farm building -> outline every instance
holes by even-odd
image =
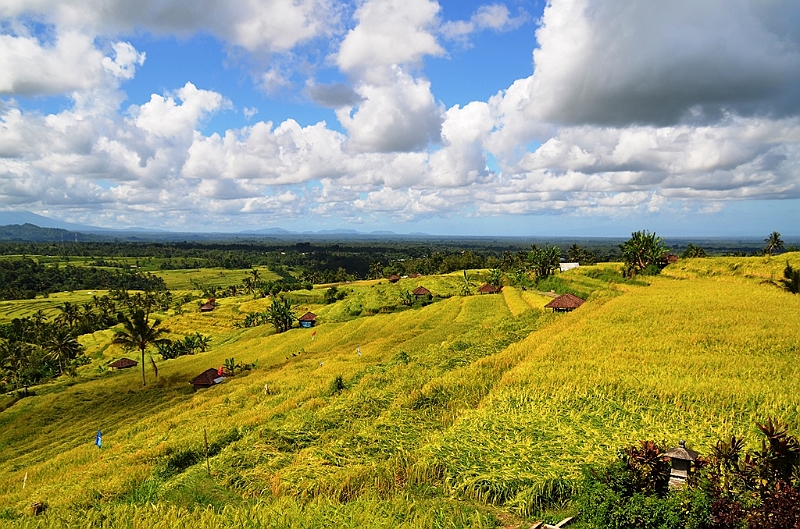
[[[569,312],[581,306],[586,301],[570,293],[566,293],[553,299],[552,301],[545,305],[545,308],[549,308],[553,310],[553,312]]]
[[[122,358],[111,363],[109,367],[117,369],[124,369],[133,367],[139,364],[135,361],[128,358]]]
[[[221,375],[219,370],[211,367],[196,377],[190,382],[195,389],[211,387],[212,386],[221,383],[225,378],[225,376]]]
[[[210,303],[206,303],[200,307],[200,311],[203,312],[209,312],[213,311],[215,307],[214,305]]]
[[[426,288],[422,286],[417,287],[413,292],[412,290],[412,294],[417,298],[427,297],[432,295],[430,291]]]
[[[398,282],[401,279],[399,275],[393,274],[388,279],[389,282],[394,283]]]
[[[478,294],[494,294],[502,292],[502,287],[498,287],[487,283],[478,288]]]
[[[316,322],[316,315],[310,311],[298,318],[299,323],[302,328],[310,328],[314,326]]]

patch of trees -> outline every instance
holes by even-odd
[[[197,353],[206,351],[210,343],[210,337],[203,335],[196,331],[193,335],[186,336],[181,340],[177,340],[155,344],[158,352],[164,360],[172,359],[186,355],[192,355]]]
[[[139,311],[149,315],[153,310],[167,310],[172,300],[169,291],[130,294],[123,290],[114,290],[107,296],[94,296],[91,302],[80,304],[66,302],[58,307],[59,314],[49,320],[41,310],[32,316],[14,319],[9,323],[0,325],[0,389],[18,388],[39,383],[45,380],[65,374],[74,374],[76,368],[88,362],[82,346],[77,341],[77,336],[116,326],[122,320]]]
[[[648,275],[656,275],[660,273],[662,256],[668,251],[664,245],[662,239],[655,234],[647,231],[638,231],[632,233],[631,238],[624,243],[620,245],[624,264],[623,275],[626,277],[632,277],[637,274]]]
[[[277,333],[282,333],[292,328],[293,324],[297,319],[296,312],[292,307],[290,301],[282,296],[274,296],[270,306],[266,311],[260,312],[254,312],[247,314],[243,321],[237,322],[236,326],[248,328],[266,324],[272,324]]]
[[[38,295],[47,295],[55,292],[90,289],[166,290],[166,285],[162,279],[154,275],[132,270],[109,270],[92,267],[78,267],[70,266],[60,267],[56,265],[46,266],[26,257],[19,259],[0,260],[0,300],[31,299]]]
[[[796,436],[789,434],[786,425],[770,419],[765,424],[757,424],[762,436],[759,449],[746,451],[744,439],[735,436],[718,441],[707,458],[700,457],[696,460],[684,486],[672,489],[668,486],[671,466],[663,447],[650,440],[622,449],[614,462],[602,468],[591,468],[586,471],[582,491],[576,502],[586,526],[595,528],[626,527],[670,529],[792,529],[800,527],[800,444]]]

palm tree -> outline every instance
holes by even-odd
[[[79,311],[78,306],[68,301],[60,307],[58,307],[61,312],[56,319],[57,323],[67,324],[70,330],[71,330],[79,318]]]
[[[772,255],[775,251],[784,249],[784,242],[781,238],[780,232],[774,231],[764,240],[767,244],[765,249],[765,253]]]
[[[112,343],[120,345],[127,350],[131,350],[138,349],[141,354],[142,378],[143,386],[146,385],[145,372],[145,351],[149,345],[168,344],[172,342],[168,339],[163,337],[169,330],[160,327],[161,320],[155,319],[151,325],[147,314],[141,309],[137,309],[132,312],[130,317],[120,315],[120,320],[124,328],[115,332],[115,335]]]
[[[33,347],[32,345],[24,342],[0,339],[0,367],[6,371],[17,389],[22,386],[23,372],[29,365]]]
[[[71,332],[63,328],[57,327],[44,343],[44,348],[47,352],[47,357],[57,361],[59,365],[60,373],[64,372],[63,364],[77,357],[81,352],[82,346]]]

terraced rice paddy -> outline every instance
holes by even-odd
[[[674,443],[682,439],[703,453],[722,434],[753,436],[755,421],[774,415],[800,431],[800,299],[761,279],[781,266],[761,258],[739,259],[747,274],[704,273],[730,265],[713,259],[678,262],[646,286],[610,283],[586,267],[562,274],[560,279],[592,294],[586,304],[571,314],[552,314],[541,309],[551,297],[508,287],[499,295],[460,297],[458,275],[339,285],[349,293],[344,300],[325,306],[322,288],[299,294],[297,308],[319,314],[317,332],[297,328],[277,336],[269,326],[244,329],[233,326],[247,312],[263,309],[265,301],[250,297],[222,298],[220,308],[209,315],[187,310],[164,321],[177,335],[196,331],[213,336],[209,352],[158,363],[160,377],[143,388],[138,373],[100,371],[97,366],[121,354],[102,333],[82,338],[97,359],[75,378],[57,381],[0,413],[0,523],[23,527],[55,527],[95,523],[107,527],[203,527],[223,523],[239,526],[282,525],[289,527],[492,527],[500,516],[505,522],[535,516],[567,499],[584,464],[608,461],[619,447],[644,437]],[[186,381],[230,357],[258,365],[210,389],[194,392]],[[398,301],[401,292],[423,284],[442,299],[424,307],[403,308]],[[45,515],[36,518],[20,515],[33,500],[50,505]],[[91,444],[98,428],[104,433],[102,450]],[[209,473],[205,461],[204,433],[210,442]]]

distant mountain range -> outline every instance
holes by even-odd
[[[399,236],[393,231],[375,231],[367,233],[351,229],[335,229],[299,232],[273,227],[256,230],[247,230],[235,233],[197,233],[175,232],[142,228],[110,229],[59,221],[27,211],[0,211],[0,240],[5,241],[55,242],[62,241],[73,241],[76,237],[82,241],[92,240],[97,241],[114,239],[129,240],[215,240],[239,237],[262,237],[295,238],[299,236],[326,237],[354,237]],[[411,237],[429,237],[426,233],[413,233]]]

